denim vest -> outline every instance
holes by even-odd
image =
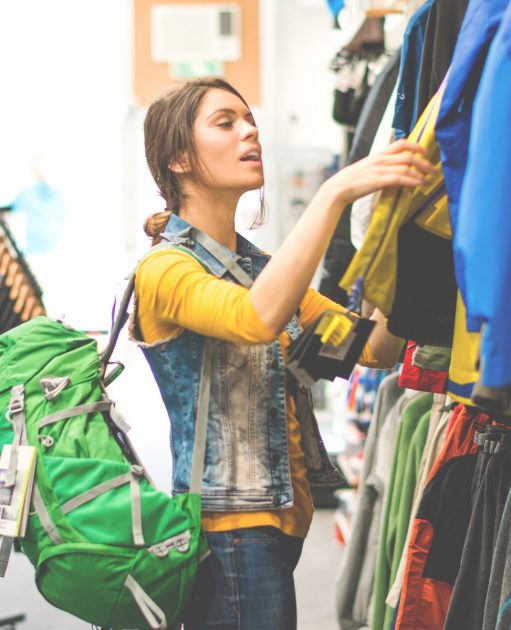
[[[329,460],[312,409],[310,391],[302,389],[285,369],[279,341],[258,345],[240,344],[214,339],[205,464],[202,488],[203,509],[225,511],[257,510],[291,507],[293,499],[288,453],[286,409],[286,389],[291,387],[296,402],[309,481],[321,485],[338,486],[345,481]],[[134,325],[132,331],[143,351],[154,375],[171,422],[171,445],[173,468],[173,493],[188,492],[202,361],[205,337],[190,330],[185,330],[175,337],[152,344],[143,343]],[[176,245],[185,247],[213,274],[228,281],[234,281],[227,268],[193,238],[194,228],[176,215],[172,214],[163,236],[169,247]],[[225,248],[231,258],[254,280],[270,258],[238,234],[238,255]],[[302,327],[295,315],[285,329],[293,340],[300,334]]]

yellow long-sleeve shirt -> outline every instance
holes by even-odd
[[[185,252],[175,249],[156,251],[142,261],[136,273],[137,322],[144,341],[150,343],[173,338],[185,329],[234,343],[252,344],[269,343],[276,337],[264,326],[253,306],[249,289],[216,277],[207,272],[196,259]],[[301,445],[300,427],[296,417],[296,409],[293,397],[286,394],[289,461],[293,492],[293,506],[288,508],[255,512],[203,512],[203,526],[206,531],[226,531],[239,528],[259,526],[273,526],[292,536],[305,537],[311,522],[313,509]],[[300,322],[305,328],[327,309],[346,310],[313,289],[308,289],[300,307]],[[364,365],[379,367],[367,346],[359,360]],[[287,348],[291,340],[285,331],[278,336],[285,361]]]

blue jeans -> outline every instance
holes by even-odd
[[[276,528],[264,526],[217,533],[206,533],[212,554],[200,565],[198,579],[184,621],[184,630],[198,630],[214,628],[224,630],[295,630],[297,622],[296,602],[293,573],[302,552],[303,539],[286,535]]]

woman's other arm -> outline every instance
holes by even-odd
[[[360,361],[363,365],[363,360],[365,355],[369,355],[378,362],[379,367],[388,368],[392,368],[397,362],[401,354],[404,342],[403,338],[397,337],[388,331],[385,321],[385,316],[379,309],[375,309],[371,317],[376,324],[368,340]]]
[[[391,334],[387,329],[384,314],[364,300],[362,315],[366,317],[370,317],[376,324],[358,360],[359,364],[369,367],[381,369],[392,368],[399,359],[404,344],[404,340]],[[311,325],[325,310],[335,310],[341,312],[347,312],[344,307],[331,300],[314,289],[310,288],[306,293],[305,297],[300,306],[300,321],[304,327]]]

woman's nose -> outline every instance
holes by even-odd
[[[243,121],[242,126],[242,137],[245,138],[253,138],[257,139],[258,137],[258,128],[253,124],[247,121]]]

